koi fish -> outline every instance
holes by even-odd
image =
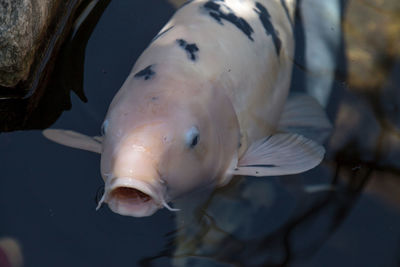
[[[307,96],[297,96],[287,101],[293,62],[294,45],[292,23],[295,6],[293,0],[247,0],[199,0],[188,1],[173,16],[138,59],[123,85],[111,102],[103,124],[101,137],[92,137],[66,130],[48,129],[42,133],[49,139],[65,145],[101,154],[101,175],[105,182],[105,193],[98,204],[107,203],[111,210],[119,214],[138,217],[151,215],[163,207],[174,210],[168,203],[203,186],[225,186],[235,175],[266,176],[295,174],[306,171],[318,165],[323,158],[325,150],[321,145],[299,134],[287,132],[296,128],[329,128],[330,124],[316,101]]]

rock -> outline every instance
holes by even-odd
[[[41,0],[0,0],[0,85],[6,87],[15,87],[20,80],[27,80],[37,50],[43,40],[44,33],[46,32],[50,23],[56,12],[59,1]]]
[[[53,123],[63,111],[71,108],[70,93],[72,89],[83,101],[87,101],[83,92],[83,71],[85,46],[97,22],[110,0],[69,0],[65,1],[57,0],[0,0],[0,131],[9,131],[46,128]]]

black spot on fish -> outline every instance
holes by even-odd
[[[256,9],[253,10],[258,14],[267,34],[272,36],[273,41],[276,51],[278,55],[280,54],[281,44],[281,40],[280,40],[278,31],[276,30],[270,20],[271,16],[267,10],[261,3],[257,2],[256,3]]]
[[[159,33],[152,39],[152,42],[156,40],[170,30],[175,26],[172,26]]]
[[[144,69],[138,72],[133,76],[136,78],[142,78],[143,76],[144,80],[148,80],[148,79],[152,78],[152,76],[156,74],[156,73],[151,69],[153,65],[150,65],[148,66]]]
[[[222,3],[217,3],[217,1],[215,1],[210,0],[204,4],[204,7],[210,16],[216,20],[219,24],[224,25],[222,21],[223,20],[225,20],[233,24],[239,29],[252,41],[254,41],[251,35],[254,31],[248,22],[244,19],[235,15],[232,9],[230,9],[227,5],[223,4],[223,1],[218,1]],[[222,6],[224,10],[221,9],[221,5]]]
[[[199,49],[195,43],[190,44],[188,43],[183,39],[178,39],[176,40],[180,47],[182,47],[187,53],[189,58],[193,61],[197,60],[196,59],[196,52],[200,51],[199,50]]]
[[[254,165],[249,165],[239,166],[242,167],[254,167],[269,168],[278,167],[277,165],[269,164],[263,164],[259,165],[261,164],[258,164]]]
[[[285,11],[287,17],[293,29],[293,21],[291,19],[288,7],[287,6],[285,1],[283,0],[281,0],[281,4]]]

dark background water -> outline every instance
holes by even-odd
[[[222,241],[208,247],[207,235],[198,235],[195,247],[205,247],[202,252],[189,250],[184,258],[189,266],[209,265],[214,260],[249,265],[330,266],[400,266],[400,203],[383,197],[388,189],[399,188],[399,174],[396,169],[386,167],[388,162],[398,162],[399,151],[395,145],[393,150],[382,149],[381,153],[389,156],[382,158],[367,158],[367,153],[373,154],[380,148],[372,145],[365,149],[357,145],[351,150],[346,150],[353,143],[339,135],[349,129],[343,121],[339,120],[340,112],[334,108],[346,103],[353,107],[365,103],[374,105],[350,90],[343,80],[335,81],[330,116],[339,125],[328,145],[328,157],[323,165],[303,175],[281,178],[243,179],[224,190],[218,191],[207,208],[209,233],[218,232]],[[22,247],[25,266],[138,266],[141,260],[161,266],[169,266],[171,258],[170,251],[162,253],[170,239],[178,240],[175,248],[183,245],[182,237],[190,239],[190,234],[169,234],[183,225],[176,225],[175,214],[164,209],[147,218],[130,218],[115,214],[105,207],[96,212],[96,196],[103,183],[99,173],[99,156],[91,153],[57,145],[45,139],[38,130],[0,133],[0,236],[16,237]],[[63,113],[52,127],[75,130],[89,135],[97,135],[109,103],[128,75],[136,59],[173,13],[175,8],[165,1],[115,1],[110,2],[90,38],[86,48],[84,71],[84,92],[89,102],[83,103],[75,94],[71,94],[72,109]],[[373,142],[370,132],[381,125],[367,118],[362,123],[353,121],[351,134],[358,143]],[[381,91],[383,106],[398,96],[398,64],[394,64]],[[338,191],[328,193],[305,194],[302,189],[305,184],[329,183],[333,181],[338,183]],[[392,178],[389,187],[376,186],[389,174]],[[382,115],[399,124],[396,108],[393,115]],[[349,91],[341,96],[340,103],[335,92]],[[360,108],[362,116],[372,112]],[[149,258],[160,256],[153,261]]]

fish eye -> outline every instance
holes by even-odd
[[[185,137],[185,141],[186,145],[190,148],[193,148],[198,144],[199,140],[199,131],[197,127],[195,126],[194,126],[188,130]]]
[[[107,120],[105,120],[102,125],[101,128],[101,135],[103,136],[107,133],[107,129],[109,124],[109,121]]]

